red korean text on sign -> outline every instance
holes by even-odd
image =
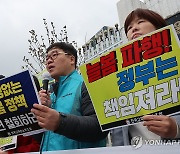
[[[121,49],[121,50],[123,61],[122,67],[126,67],[143,61],[143,59],[146,60],[156,57],[165,53],[168,52],[172,51],[171,42],[170,29],[166,29],[164,30],[156,33],[150,36],[147,36],[142,39],[143,40],[138,40],[122,48]]]
[[[108,55],[100,57],[100,62],[99,62],[92,64],[90,63],[86,64],[87,74],[89,83],[96,81],[117,71],[118,70],[117,66],[116,51],[113,51],[108,54]]]

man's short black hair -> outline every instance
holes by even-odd
[[[53,48],[58,48],[63,50],[64,52],[74,56],[75,58],[75,66],[76,68],[77,60],[77,51],[74,47],[74,46],[68,43],[62,42],[57,42],[55,43],[54,43],[48,47],[46,53],[48,53],[50,49],[51,50]]]

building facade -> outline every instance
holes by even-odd
[[[180,4],[179,0],[144,0],[144,2],[143,2],[139,0],[120,0],[117,4],[117,8],[119,20],[119,25],[117,24],[113,27],[111,27],[105,26],[94,35],[87,43],[82,46],[82,50],[81,48],[77,49],[79,50],[79,65],[83,63],[85,63],[114,48],[126,42],[128,41],[124,32],[124,28],[123,27],[125,19],[129,13],[133,10],[137,8],[145,8],[150,9],[156,12],[157,12],[165,18],[168,24],[173,24],[178,35],[178,36],[180,40]]]

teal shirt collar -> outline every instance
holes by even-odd
[[[59,79],[59,83],[61,84],[69,77],[75,72],[77,71],[75,70],[74,69],[71,73],[65,76],[60,76]]]

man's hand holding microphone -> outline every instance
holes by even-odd
[[[32,109],[31,110],[35,115],[38,121],[39,126],[48,130],[54,131],[58,128],[60,120],[60,117],[59,112],[56,111],[56,110],[49,108],[51,107],[51,103],[50,96],[48,90],[48,86],[49,80],[48,76],[51,76],[46,73],[44,76],[43,83],[43,90],[41,90],[39,91],[39,95],[41,103],[42,104],[34,104]]]
[[[48,87],[49,81],[51,78],[50,74],[47,72],[46,72],[42,74],[42,78],[43,80],[42,81],[43,85],[43,89],[39,91],[39,95],[42,106],[43,105],[50,107],[51,105],[50,94],[49,96]]]

